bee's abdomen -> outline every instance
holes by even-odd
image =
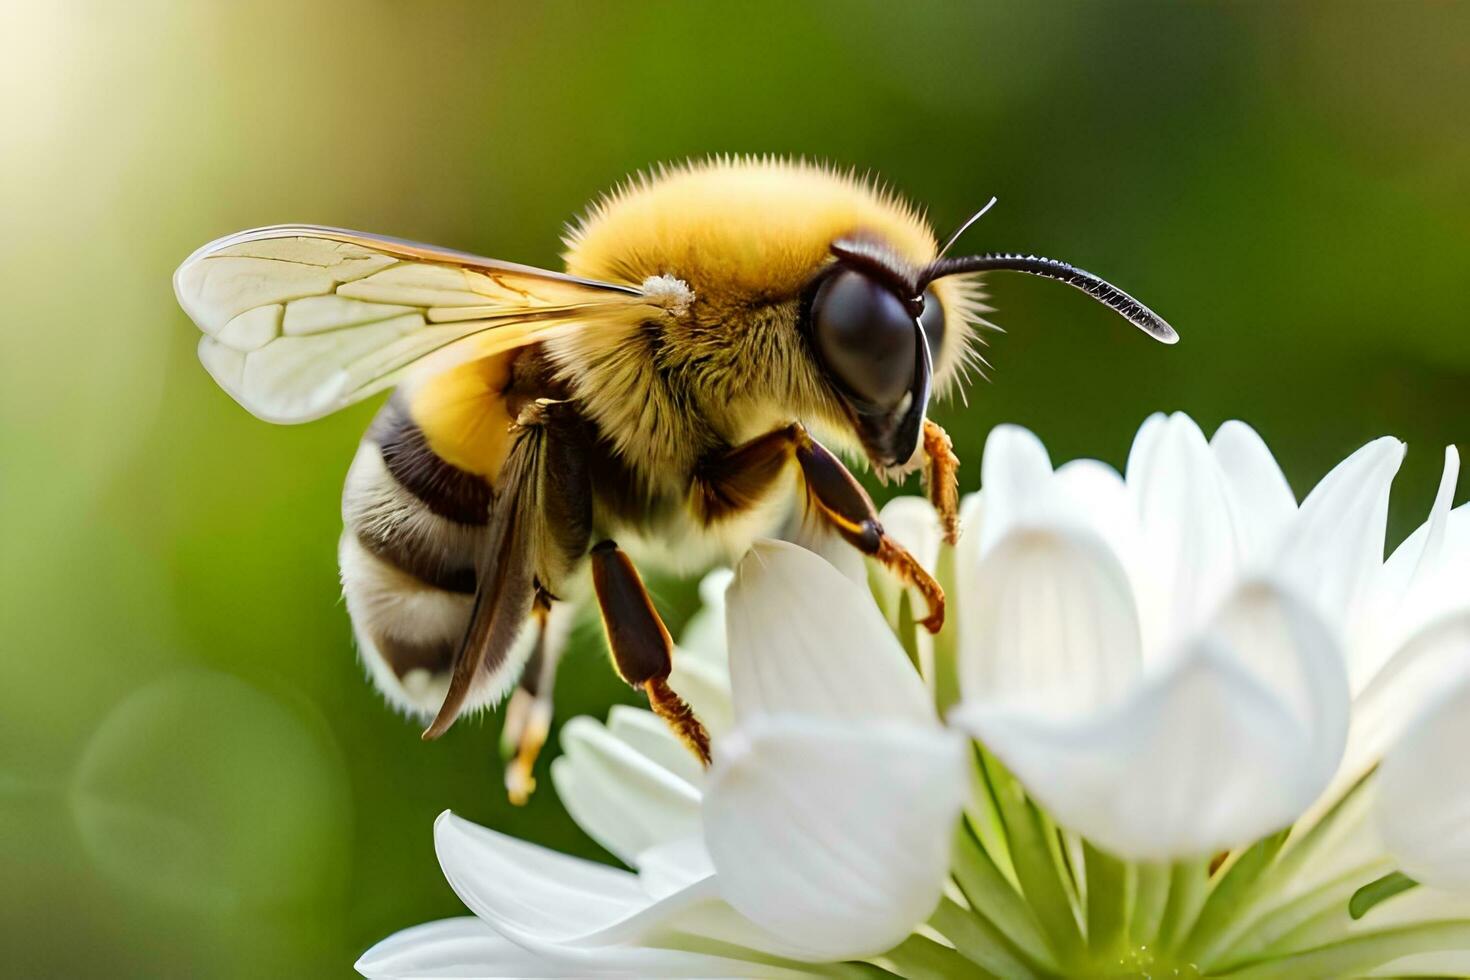
[[[416,714],[432,714],[442,701],[454,655],[468,624],[476,583],[475,565],[494,492],[486,480],[448,464],[434,453],[398,398],[386,403],[362,442],[347,477],[343,499],[344,530],[339,555],[344,593],[361,654],[379,688],[397,705]]]
[[[481,526],[486,523],[493,491],[483,478],[455,467],[433,452],[422,430],[409,416],[400,399],[395,396],[378,414],[365,440],[377,444],[386,469],[396,483],[437,516],[464,525]]]

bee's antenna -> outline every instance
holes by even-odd
[[[1073,286],[1119,314],[1137,327],[1163,343],[1172,344],[1177,342],[1179,336],[1169,324],[1143,304],[1119,288],[1091,273],[1061,261],[1038,256],[1009,253],[991,253],[977,256],[936,259],[919,271],[918,286],[920,291],[935,279],[956,274],[989,271],[1015,271],[1048,278]]]
[[[979,210],[970,217],[952,234],[940,249],[936,257],[936,261],[942,258],[964,233],[997,203],[997,197],[993,197]]]

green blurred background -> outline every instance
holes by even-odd
[[[1185,338],[1175,350],[1153,345],[1071,291],[1033,279],[995,278],[994,379],[941,413],[966,461],[965,488],[974,488],[985,431],[1003,419],[1033,426],[1060,458],[1094,454],[1121,465],[1135,426],[1152,410],[1187,409],[1207,428],[1240,416],[1264,432],[1300,495],[1339,457],[1383,432],[1409,441],[1390,532],[1397,539],[1428,509],[1444,444],[1470,436],[1470,46],[1470,4],[1165,5],[719,4],[87,3],[4,0],[0,35],[0,262],[5,318],[0,373],[0,638],[0,944],[8,976],[344,976],[360,950],[396,928],[461,911],[433,860],[430,823],[442,808],[576,853],[599,853],[562,812],[548,784],[525,810],[504,803],[494,749],[498,716],[462,725],[435,745],[385,708],[355,663],[334,566],[340,483],[372,406],[291,430],[256,422],[218,390],[194,360],[195,330],[174,304],[169,274],[196,245],[244,227],[298,220],[375,230],[529,263],[556,265],[560,228],[592,196],[637,167],[719,151],[803,154],[872,169],[927,206],[943,231],[995,193],[1001,204],[967,237],[967,248],[1045,251],[1108,275],[1168,316]],[[584,623],[558,692],[562,718],[627,698]],[[673,624],[691,611],[689,583],[655,583]]]

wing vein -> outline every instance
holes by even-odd
[[[225,344],[201,345],[201,359],[223,388],[252,413],[271,422],[295,423],[321,417],[398,383],[450,369],[458,363],[495,355],[570,331],[610,323],[634,324],[651,310],[669,310],[668,302],[637,287],[578,279],[568,275],[382,237],[336,229],[288,226],[244,232],[215,242],[192,254],[175,273],[175,290],[184,309],[211,339],[237,318],[247,317],[228,339],[244,346],[264,334],[249,317],[272,304],[285,307],[276,335],[249,350],[235,352]]]

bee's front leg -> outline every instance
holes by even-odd
[[[669,633],[657,612],[632,561],[610,539],[593,546],[590,556],[594,588],[601,611],[608,644],[618,671],[625,681],[646,693],[652,710],[666,722],[705,766],[711,761],[709,734],[691,708],[667,683],[672,665],[673,644]]]
[[[958,474],[959,460],[953,451],[952,442],[945,430],[932,420],[925,419],[923,430],[923,444],[926,460],[924,478],[926,491],[939,517],[944,542],[952,546],[957,544],[959,535],[959,507]]]
[[[931,633],[938,633],[943,625],[945,614],[945,597],[942,588],[912,555],[884,531],[871,498],[838,458],[809,435],[804,428],[798,426],[795,446],[797,460],[803,472],[811,501],[838,533],[857,548],[886,566],[922,595],[928,607],[928,615],[918,623]]]
[[[871,498],[837,457],[813,439],[802,424],[794,423],[708,457],[697,469],[691,495],[697,512],[709,523],[752,506],[772,485],[789,462],[793,450],[801,469],[813,507],[844,539],[889,568],[924,597],[929,614],[919,623],[934,634],[943,626],[945,598],[942,588],[912,555],[883,530]],[[936,441],[934,454],[944,462],[931,464],[931,483],[953,497],[954,468],[953,453],[943,456]],[[933,426],[947,450],[948,439],[937,426]]]

